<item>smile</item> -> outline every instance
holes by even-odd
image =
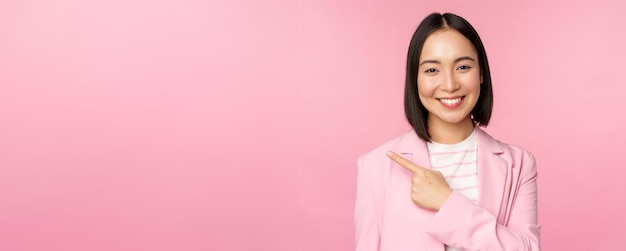
[[[439,100],[441,104],[448,108],[455,108],[459,106],[462,102],[465,96],[460,96],[462,97],[450,98],[441,98],[436,100]]]

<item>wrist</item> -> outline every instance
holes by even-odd
[[[446,191],[444,191],[443,195],[438,207],[437,206],[436,211],[439,211],[443,206],[451,195],[453,191],[454,190],[452,190],[448,188]]]

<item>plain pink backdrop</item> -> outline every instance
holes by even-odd
[[[523,146],[535,153],[539,167],[540,218],[544,250],[619,250],[626,232],[624,165],[621,156],[626,136],[624,65],[626,46],[624,6],[618,1],[411,1],[172,1],[0,0],[0,250],[353,250],[353,211],[357,155],[408,129],[401,107],[406,50],[412,33],[421,19],[431,12],[454,12],[467,18],[481,34],[489,56],[495,92],[495,114],[487,131],[500,140]]]

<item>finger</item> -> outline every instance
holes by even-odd
[[[423,168],[416,165],[410,161],[392,151],[388,151],[387,154],[388,157],[395,162],[414,173],[418,171],[423,169]]]

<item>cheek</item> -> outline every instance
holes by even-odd
[[[417,83],[418,94],[420,98],[424,97],[428,98],[433,96],[436,89],[436,85],[432,83],[432,80],[418,78],[418,85]]]
[[[480,81],[478,81],[471,83],[468,87],[468,88],[470,91],[471,92],[475,92],[476,94],[480,93],[481,84]]]
[[[474,74],[471,75],[466,77],[463,81],[465,88],[471,92],[478,92],[480,91],[481,83],[481,78],[480,74],[472,75]]]

